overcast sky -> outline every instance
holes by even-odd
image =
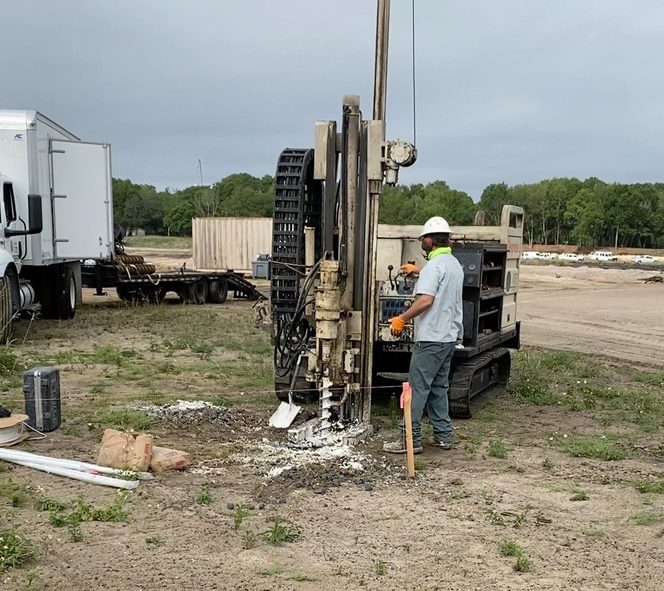
[[[316,119],[339,119],[342,95],[360,94],[365,115],[371,115],[376,1],[370,0],[4,0],[0,41],[0,107],[37,109],[86,140],[112,143],[114,176],[163,187],[179,188],[197,183],[196,157],[201,159],[205,184],[232,173],[273,174],[277,156],[284,147],[310,147]],[[504,181],[511,185],[558,176],[597,177],[616,182],[664,181],[664,3],[660,0],[416,0],[417,143],[420,160],[400,176],[405,184],[442,179],[477,198],[488,183]],[[411,0],[392,0],[387,128],[389,138],[412,139]]]

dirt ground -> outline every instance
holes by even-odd
[[[327,451],[294,451],[281,445],[284,435],[267,428],[267,419],[277,405],[270,391],[271,365],[269,337],[254,327],[251,303],[231,301],[222,306],[182,306],[172,301],[157,307],[127,306],[112,296],[97,299],[87,292],[86,302],[72,322],[23,323],[17,328],[14,366],[3,373],[0,405],[21,405],[20,369],[46,362],[61,367],[64,424],[44,440],[22,443],[20,449],[93,462],[103,429],[110,426],[150,432],[159,444],[190,451],[193,465],[183,472],[163,473],[122,500],[129,516],[117,522],[84,521],[79,528],[53,526],[52,511],[36,510],[40,499],[107,507],[117,499],[115,491],[0,463],[0,529],[11,527],[30,540],[34,556],[21,568],[0,572],[3,590],[323,590],[431,591],[436,590],[661,590],[664,575],[664,427],[656,424],[646,428],[626,411],[617,419],[593,406],[525,403],[515,395],[493,395],[482,401],[474,419],[455,422],[456,447],[448,452],[427,447],[418,459],[416,479],[407,480],[402,459],[383,455],[380,444],[395,435],[398,415],[393,406],[375,407],[372,438],[356,448]],[[639,381],[661,410],[662,372],[628,374],[630,367],[603,362],[601,355],[661,366],[664,320],[656,311],[664,286],[639,284],[641,273],[526,267],[521,276],[521,314],[525,344],[595,352],[598,359],[542,356],[560,374],[550,382],[562,399],[574,390],[609,400],[612,386],[631,387]],[[168,404],[178,399],[208,401],[228,410],[221,422],[146,420],[145,404]],[[574,457],[566,441],[593,437],[593,445],[614,439],[623,454],[614,458]],[[519,545],[524,558],[502,555],[508,541]],[[522,396],[531,392],[528,378],[521,375]],[[639,491],[638,482],[654,483],[647,495]],[[276,546],[279,525],[289,539]],[[528,351],[517,369],[524,371],[531,359]]]
[[[589,267],[570,267],[522,265],[518,301],[518,313],[522,321],[522,335],[524,344],[560,349],[569,349],[652,366],[664,366],[664,283],[644,283],[643,279],[660,274],[656,271],[625,269],[601,269]]]

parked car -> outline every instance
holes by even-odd
[[[543,260],[553,260],[556,258],[556,254],[554,253],[542,252],[538,252],[536,258]]]
[[[523,251],[520,256],[521,260],[531,260],[538,259],[540,254],[534,251]]]
[[[609,262],[618,260],[618,257],[613,253],[609,251],[593,251],[590,255],[590,259],[594,261],[607,261]]]
[[[633,262],[636,264],[653,264],[657,263],[656,258],[650,255],[639,255],[635,257]]]
[[[558,259],[562,261],[575,262],[580,262],[584,260],[584,257],[575,253],[563,253],[559,255],[558,254]]]

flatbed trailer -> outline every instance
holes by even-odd
[[[115,288],[120,298],[125,301],[159,303],[172,291],[185,303],[203,304],[208,303],[224,303],[230,292],[235,299],[262,300],[267,298],[256,287],[242,275],[231,270],[215,272],[188,270],[184,268],[167,271],[156,271],[153,265],[145,264],[140,256],[119,255],[111,262],[92,260],[84,261],[81,270],[82,286],[96,289],[96,295],[104,295],[104,288]]]

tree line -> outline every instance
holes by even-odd
[[[470,225],[478,209],[484,211],[487,225],[499,224],[502,206],[508,203],[524,207],[524,242],[543,244],[575,244],[592,247],[605,246],[664,248],[664,183],[611,184],[598,179],[554,178],[534,183],[509,186],[505,183],[490,184],[483,191],[479,203],[475,203],[467,193],[451,188],[443,181],[385,188],[380,210],[380,222],[390,224],[421,224],[433,215],[442,215],[453,225]],[[225,216],[270,217],[272,213],[274,178],[268,175],[259,178],[243,173],[230,175],[210,186],[194,186],[179,190],[157,191],[154,186],[135,184],[129,180],[113,179],[115,221],[129,230],[140,228],[151,234],[191,235],[191,218]]]

